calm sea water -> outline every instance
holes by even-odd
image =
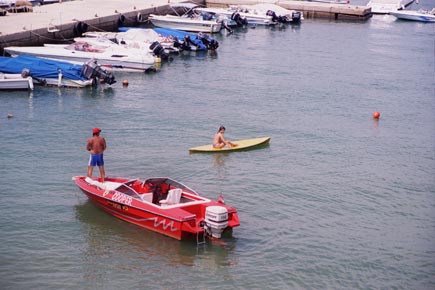
[[[434,25],[400,21],[388,16],[377,16],[364,23],[336,22],[306,19],[300,26],[271,29],[257,28],[217,37],[221,46],[216,54],[181,55],[154,74],[117,74],[118,83],[111,88],[83,89],[38,88],[31,94],[24,92],[0,92],[0,205],[0,289],[400,289],[435,289],[435,169]],[[107,175],[128,177],[169,176],[190,186],[211,199],[222,193],[227,203],[238,208],[241,224],[230,237],[198,247],[191,241],[180,242],[118,220],[93,206],[72,182],[71,176],[86,174],[87,153],[84,144],[95,126],[101,127],[109,145],[105,155]],[[227,154],[188,154],[188,147],[209,143],[220,124],[227,126],[226,138],[237,139],[271,136],[271,144],[263,149]],[[372,119],[374,110],[382,112],[379,122]],[[130,84],[126,89],[120,84],[126,78]],[[6,119],[8,112],[15,118]]]

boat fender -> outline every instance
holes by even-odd
[[[139,23],[143,22],[143,18],[141,13],[139,12],[136,17],[137,22],[139,22]]]
[[[88,25],[86,23],[82,22],[78,22],[74,27],[74,35],[80,35],[86,32],[87,32],[88,28]]]
[[[121,14],[118,19],[118,26],[123,26],[123,25],[125,22],[125,16]]]
[[[32,77],[28,76],[30,77],[27,77],[27,78],[29,85],[30,90],[34,90],[34,86]]]
[[[62,78],[63,76],[61,71],[59,69],[58,74],[58,87],[61,87],[62,85]]]
[[[89,27],[88,24],[83,22],[82,24],[82,28],[81,29],[82,33],[83,33],[87,32]]]

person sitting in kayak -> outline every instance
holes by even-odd
[[[220,149],[225,147],[226,146],[231,147],[235,147],[238,145],[234,143],[225,139],[224,136],[225,130],[226,130],[224,126],[220,126],[217,133],[215,135],[213,141],[213,148]]]

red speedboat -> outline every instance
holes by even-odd
[[[87,195],[90,201],[107,212],[121,219],[140,226],[180,240],[195,236],[199,242],[206,236],[210,236],[214,238],[221,238],[222,233],[240,225],[236,209],[225,205],[223,200],[215,201],[201,196],[196,192],[181,183],[169,178],[149,178],[144,180],[117,178],[106,178],[104,183],[99,182],[98,180],[83,176],[72,177],[78,187]]]

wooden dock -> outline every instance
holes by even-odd
[[[359,21],[367,21],[372,15],[370,7],[358,5],[342,4],[325,3],[305,1],[290,1],[282,0],[284,1],[250,0],[206,0],[206,5],[210,7],[226,7],[229,5],[249,5],[261,3],[265,3],[274,4],[290,10],[297,10],[303,12],[304,18],[306,19],[321,18],[325,19]]]

